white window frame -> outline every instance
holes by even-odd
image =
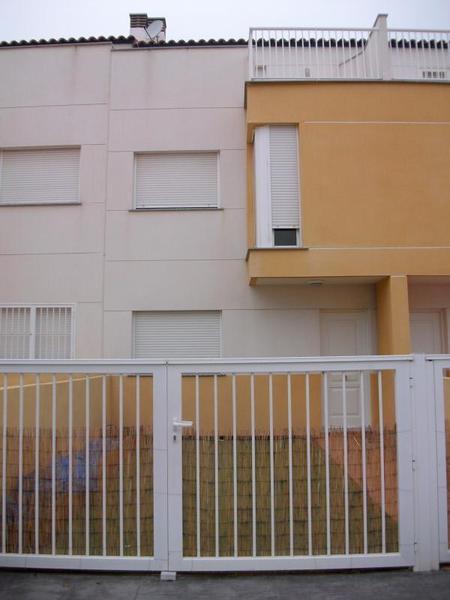
[[[29,352],[29,358],[26,360],[37,360],[35,357],[36,349],[35,345],[36,335],[36,310],[39,308],[60,308],[71,309],[71,328],[70,351],[70,355],[68,359],[74,358],[76,345],[76,305],[72,303],[20,303],[0,303],[0,309],[9,308],[21,308],[30,310],[30,329]]]
[[[2,185],[3,165],[3,161],[4,153],[11,152],[30,151],[46,151],[69,150],[79,150],[79,156],[77,186],[77,201],[73,202],[73,201],[68,202],[62,201],[54,202],[50,201],[46,202],[36,202],[28,201],[0,202],[0,207],[17,206],[72,206],[81,204],[81,187],[80,183],[81,161],[82,157],[81,146],[32,146],[28,147],[0,147],[0,190]]]
[[[297,144],[297,164],[299,215],[299,227],[295,228],[297,235],[297,244],[290,246],[274,246],[274,229],[272,221],[272,198],[270,164],[270,129],[271,125],[259,126],[255,128],[253,141],[254,147],[254,205],[256,229],[256,247],[261,248],[293,249],[303,247],[302,230],[302,219],[303,213],[301,189],[300,162],[299,128],[297,123],[285,124],[296,128],[297,132],[296,140]],[[283,227],[282,229],[289,229],[289,227]]]
[[[221,203],[220,182],[220,149],[203,149],[201,150],[182,150],[160,151],[138,151],[133,153],[133,210],[138,211],[167,211],[214,210],[222,209]],[[145,155],[159,155],[194,154],[207,154],[216,154],[216,172],[217,200],[215,204],[210,206],[196,205],[177,206],[163,205],[155,205],[137,206],[136,200],[137,182],[137,157]]]

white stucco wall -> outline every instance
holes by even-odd
[[[0,53],[0,149],[75,146],[80,148],[80,206],[0,206],[0,303],[75,303],[75,356],[102,356],[103,288],[103,266],[109,86],[110,45],[86,46],[62,46],[4,49]]]
[[[222,356],[279,356],[320,354],[320,319],[322,310],[364,311],[374,340],[375,295],[373,285],[279,286],[249,287],[246,263],[246,156],[244,86],[247,73],[247,48],[135,49],[97,45],[0,49],[0,148],[55,146],[80,146],[80,206],[0,207],[0,303],[76,303],[76,357],[129,357],[132,352],[132,312],[139,310],[222,310]],[[134,153],[145,151],[180,151],[211,150],[219,152],[219,210],[133,212]]]

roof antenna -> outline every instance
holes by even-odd
[[[143,27],[149,37],[152,41],[156,40],[163,29],[164,25],[163,21],[159,19],[158,19],[151,21],[147,27]]]

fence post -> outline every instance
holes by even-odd
[[[153,458],[154,480],[154,556],[157,570],[165,571],[168,567],[168,511],[167,486],[168,468],[167,411],[167,365],[154,368],[153,403]]]
[[[435,405],[435,387],[433,367],[433,363],[425,358],[425,354],[415,354],[410,373],[412,421],[413,426],[412,437],[413,454],[412,459],[414,494],[415,565],[413,570],[418,571],[438,570],[439,566],[438,507],[437,481],[436,438]]]

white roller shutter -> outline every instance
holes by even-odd
[[[0,151],[0,203],[7,204],[25,204],[66,203],[79,202],[79,172],[80,150],[71,148],[10,150]]]
[[[218,156],[216,152],[187,152],[183,153],[163,153],[137,154],[135,158],[135,208],[180,208],[203,207],[216,207],[218,203],[218,175],[217,168]]]
[[[212,358],[220,356],[220,311],[169,311],[167,312],[134,312],[134,357],[139,358]]]
[[[270,176],[272,219],[272,228],[299,228],[299,195],[297,133],[297,126],[270,126]]]

